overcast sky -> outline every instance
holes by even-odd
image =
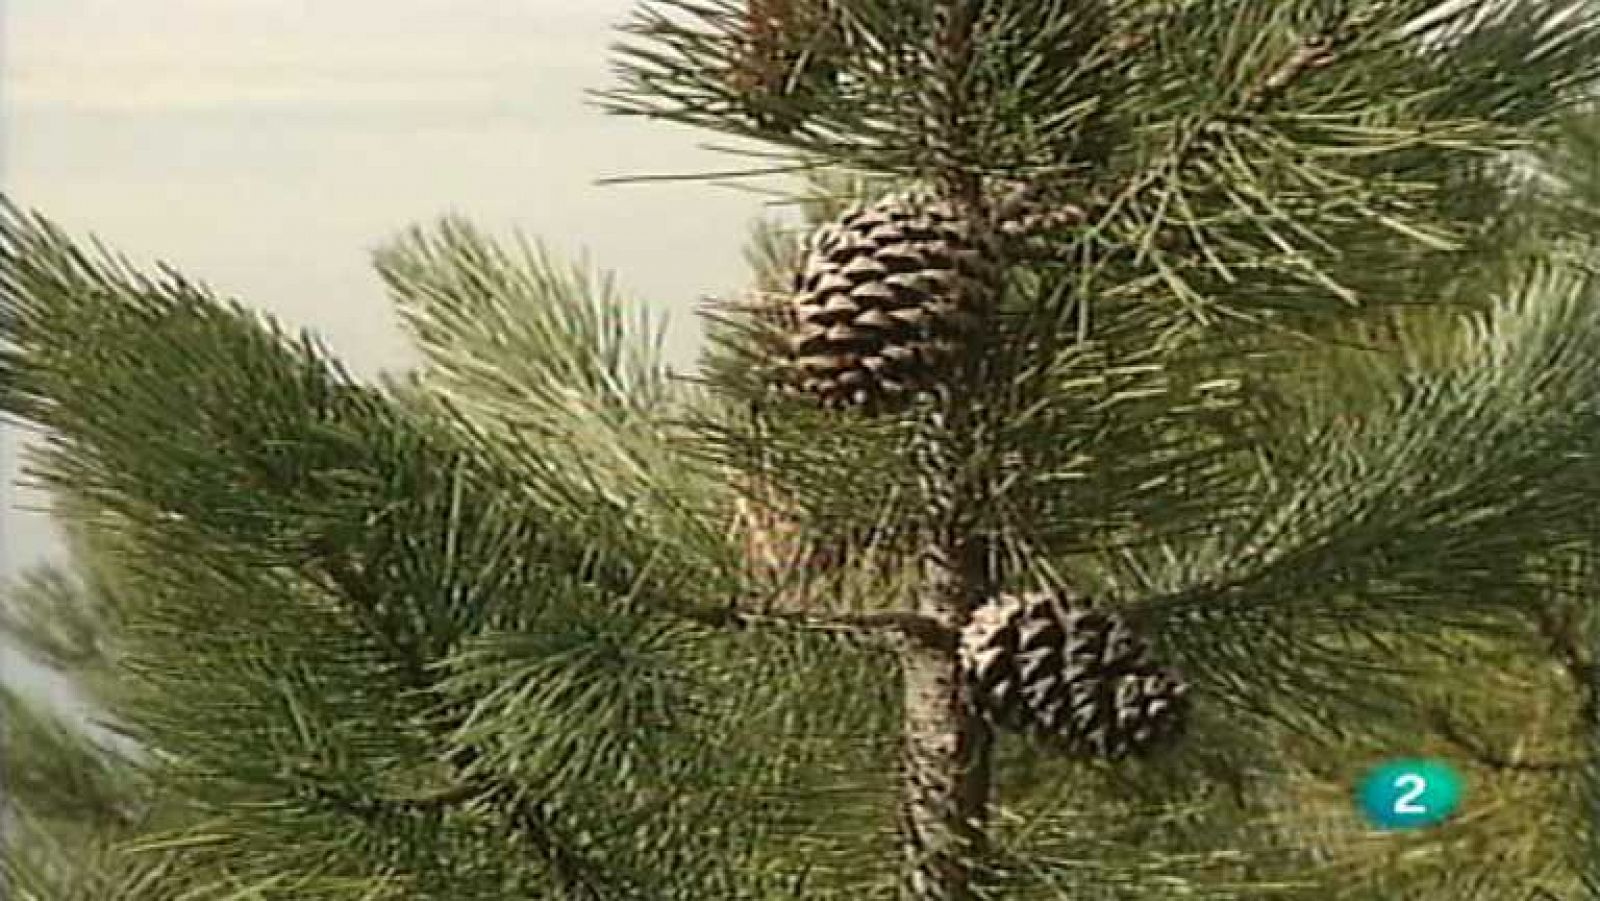
[[[498,232],[520,227],[569,255],[587,254],[639,295],[673,314],[673,354],[687,357],[695,329],[688,310],[699,296],[738,287],[743,229],[762,209],[750,193],[703,184],[596,186],[596,179],[619,175],[716,170],[736,161],[698,147],[716,136],[600,113],[582,93],[609,85],[606,47],[631,3],[621,0],[352,0],[318,3],[271,0],[8,0],[1,95],[5,126],[0,158],[6,192],[79,234],[92,232],[139,260],[162,259],[230,294],[321,332],[360,372],[404,362],[407,356],[367,257],[373,247],[407,225],[457,211]],[[37,518],[12,513],[7,520],[7,572],[36,558],[42,546]]]
[[[625,0],[338,0],[6,0],[0,76],[0,172],[6,192],[24,206],[39,209],[77,235],[92,233],[139,261],[164,260],[219,290],[319,332],[361,373],[404,364],[408,353],[367,259],[371,249],[406,226],[455,211],[500,234],[518,227],[568,255],[587,255],[674,319],[670,350],[679,360],[689,357],[696,329],[688,312],[699,296],[736,289],[742,278],[741,243],[747,224],[763,211],[753,194],[700,183],[596,186],[606,176],[722,170],[737,161],[701,148],[719,137],[644,121],[605,116],[582,93],[609,85],[607,46],[632,3]],[[5,502],[3,573],[12,574],[52,551],[43,517],[25,511],[39,500],[13,489]],[[6,483],[16,479],[15,435],[7,435]]]

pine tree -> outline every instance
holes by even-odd
[[[1600,55],[1600,22],[1591,3],[1390,0],[979,2],[661,0],[634,18],[608,106],[760,140],[828,177],[802,199],[802,241],[769,231],[758,291],[717,308],[703,371],[681,380],[660,361],[657,326],[607,280],[452,221],[407,232],[375,264],[427,361],[415,378],[359,383],[321,348],[168,269],[145,273],[10,205],[0,223],[3,409],[50,434],[32,469],[116,561],[122,718],[183,812],[137,845],[173,855],[137,898],[281,898],[1493,898],[1530,886],[1564,899],[1598,888],[1591,834],[1593,481],[1600,328],[1590,267],[1599,195],[1584,179],[1580,123]],[[1357,754],[1425,745],[1508,771],[1459,822],[1429,834],[1375,839],[1329,819]],[[1537,738],[1556,766],[1527,786],[1507,739]],[[1543,723],[1459,722],[1520,709],[1548,698]],[[1508,824],[1534,822],[1539,843],[1493,844]]]
[[[37,564],[8,587],[0,613],[0,631],[13,650],[68,681],[86,708],[63,707],[64,699],[43,697],[16,684],[0,687],[5,729],[0,741],[6,766],[7,853],[0,869],[10,897],[30,901],[124,901],[152,897],[145,888],[159,880],[175,884],[172,855],[129,855],[125,847],[155,829],[181,821],[181,800],[166,796],[138,749],[122,739],[115,721],[105,718],[105,710],[117,706],[119,610],[114,569],[69,520],[65,524],[75,572],[54,563]]]

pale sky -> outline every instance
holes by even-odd
[[[690,358],[697,328],[689,311],[703,295],[737,290],[743,278],[742,239],[763,206],[754,194],[696,182],[598,187],[595,180],[611,176],[723,170],[742,162],[699,145],[728,143],[716,135],[600,113],[582,92],[610,86],[607,47],[632,3],[627,0],[213,0],[9,0],[0,5],[5,39],[0,65],[0,180],[17,203],[43,211],[77,236],[92,233],[139,261],[164,260],[221,291],[319,332],[361,374],[405,363],[409,357],[367,258],[372,248],[408,225],[457,212],[499,234],[519,228],[568,256],[587,256],[672,318],[671,350],[676,360]],[[39,502],[14,489],[6,500],[2,575],[13,573],[53,551],[43,517],[20,510]],[[16,480],[15,435],[8,435],[5,480]]]
[[[367,257],[372,248],[407,225],[456,211],[499,233],[518,227],[567,255],[583,255],[616,272],[625,286],[673,316],[673,356],[688,359],[696,327],[688,310],[701,295],[737,289],[742,277],[741,239],[762,205],[751,193],[699,183],[596,186],[595,180],[615,175],[723,170],[740,161],[699,148],[723,139],[667,125],[605,115],[588,103],[582,91],[610,85],[606,47],[631,3],[624,0],[344,0],[314,4],[280,0],[8,0],[0,97],[5,117],[0,167],[6,192],[81,235],[90,231],[139,260],[159,259],[299,325],[315,326],[361,373],[405,361],[404,347]],[[13,514],[7,521],[7,571],[35,557],[41,545],[33,518]]]

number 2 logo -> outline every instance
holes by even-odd
[[[1359,787],[1357,797],[1359,807],[1371,825],[1382,830],[1412,829],[1437,825],[1454,813],[1460,804],[1463,793],[1462,781],[1452,766],[1442,761],[1421,759],[1407,759],[1388,762],[1373,769]]]
[[[1405,773],[1394,780],[1394,787],[1404,791],[1395,798],[1393,812],[1399,815],[1423,815],[1429,812],[1427,808],[1414,802],[1427,793],[1428,784],[1425,778],[1415,773]]]

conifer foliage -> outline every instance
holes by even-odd
[[[459,219],[406,231],[376,255],[375,266],[425,359],[417,372],[371,385],[348,376],[324,349],[165,267],[147,273],[9,203],[0,222],[0,408],[49,436],[31,471],[116,564],[119,719],[174,808],[115,853],[160,862],[123,899],[1149,899],[1500,899],[1531,889],[1565,901],[1596,891],[1594,594],[1600,331],[1594,269],[1600,185],[1591,172],[1600,8],[1583,0],[930,0],[653,0],[627,23],[607,108],[742,136],[810,171],[795,220],[759,232],[753,297],[717,305],[698,375],[681,379],[660,360],[657,324],[604,277],[559,263],[534,242],[493,240]],[[1364,761],[1426,753],[1460,759],[1476,786],[1459,818],[1428,833],[1372,836],[1346,798]]]

